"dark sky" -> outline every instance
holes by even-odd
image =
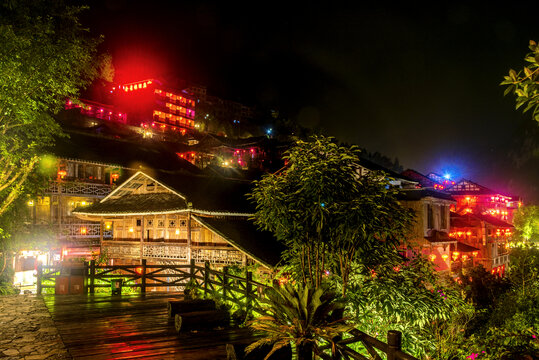
[[[510,67],[521,68],[529,39],[539,40],[539,23],[536,17],[536,3],[512,2],[503,6],[433,2],[429,6],[415,1],[383,2],[349,5],[325,2],[321,5],[310,3],[252,1],[249,5],[224,1],[145,1],[112,0],[92,2],[87,21],[93,32],[106,35],[103,48],[113,55],[118,81],[140,80],[144,77],[180,78],[207,85],[211,93],[263,107],[276,107],[305,126],[322,128],[325,133],[399,160],[405,168],[413,168],[424,173],[449,171],[457,178],[466,177],[503,192],[519,194],[527,200],[539,202],[539,158],[538,154],[539,126],[527,116],[515,111],[512,98],[503,96],[503,89],[498,85]]]

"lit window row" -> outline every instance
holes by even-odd
[[[167,121],[174,125],[174,124],[180,126],[190,128],[194,128],[194,121],[190,119],[188,119],[184,117],[171,114],[156,110],[154,110],[153,114],[155,122],[156,121],[163,122]]]
[[[194,119],[195,113],[194,111],[186,108],[182,106],[178,106],[167,102],[166,105],[170,112],[181,115],[186,116],[191,119]]]
[[[70,100],[68,100],[65,105],[65,109],[73,109],[75,108],[80,109],[81,114],[91,117],[106,120],[113,120],[125,122],[127,119],[127,114],[119,112],[114,112],[113,109],[102,106],[95,106],[87,104],[78,104],[74,103]]]
[[[124,90],[126,92],[140,90],[145,89],[154,82],[151,80],[145,80],[147,81],[142,81],[140,82],[121,85],[118,87],[120,90]],[[113,86],[113,90],[116,90],[115,86],[114,88]]]
[[[191,99],[189,99],[183,96],[177,95],[173,93],[169,92],[166,92],[160,89],[155,89],[154,93],[161,97],[165,97],[168,101],[182,105],[187,106],[194,108],[195,106],[195,101]]]

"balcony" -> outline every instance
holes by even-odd
[[[113,189],[112,185],[96,183],[76,182],[69,182],[51,181],[49,184],[49,188],[44,192],[48,195],[58,195],[62,194],[71,195],[76,195],[99,198],[102,198],[109,194]]]
[[[244,256],[240,251],[234,249],[221,247],[197,246],[191,246],[191,257],[195,262],[200,263],[208,262],[213,264],[228,265],[242,265]],[[142,242],[143,248],[142,254],[144,259],[152,259],[173,260],[181,262],[188,262],[188,246],[181,243],[149,242]],[[110,258],[129,258],[140,259],[140,242],[136,241],[104,241],[102,245],[102,250],[105,250]]]
[[[59,226],[58,239],[64,239],[68,238],[73,239],[77,239],[100,238],[100,223],[78,222],[76,223],[63,223]],[[112,230],[103,230],[103,239],[112,239],[113,234]]]

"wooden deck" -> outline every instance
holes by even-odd
[[[114,296],[97,294],[93,295],[43,295],[44,300],[66,347],[74,359],[88,360],[115,359],[162,359],[211,360],[226,359],[225,344],[230,343],[243,343],[248,342],[250,335],[247,329],[231,329],[202,331],[176,334],[173,322],[168,320],[166,307],[168,299],[181,299],[183,295],[148,293],[144,295],[130,295]]]

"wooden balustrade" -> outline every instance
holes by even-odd
[[[253,280],[251,272],[246,272],[245,277],[229,274],[227,267],[220,271],[211,268],[207,261],[203,266],[197,265],[193,259],[189,264],[169,265],[148,265],[144,258],[141,265],[97,265],[92,261],[84,265],[87,293],[94,294],[96,287],[111,287],[106,283],[119,278],[124,278],[124,287],[139,288],[141,292],[145,293],[148,287],[186,287],[193,279],[197,284],[197,288],[204,292],[204,297],[211,296],[217,296],[224,301],[228,301],[244,309],[248,312],[260,315],[267,314],[261,301],[263,290],[269,286]],[[330,356],[331,344],[321,347],[324,352],[318,356],[325,360],[343,359],[347,360],[382,359],[381,353],[386,355],[387,360],[417,360],[416,358],[403,352],[401,348],[401,333],[397,331],[389,331],[387,335],[387,344],[357,329],[353,329],[343,335],[343,339],[337,342],[338,355]],[[56,287],[46,282],[52,282],[62,275],[59,267],[39,265],[37,271],[37,293],[41,295],[42,289]],[[352,349],[349,345],[360,343],[364,350],[362,354]]]

